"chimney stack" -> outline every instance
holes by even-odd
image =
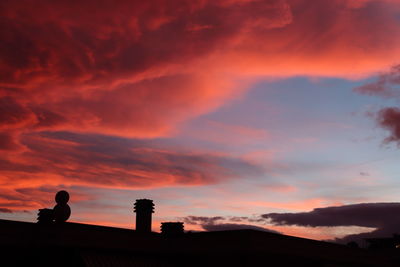
[[[184,233],[184,223],[182,222],[162,222],[161,225],[161,234],[167,237],[178,237],[183,235]]]
[[[149,233],[151,232],[152,220],[152,213],[154,213],[154,205],[153,200],[145,199],[137,199],[134,205],[134,211],[136,214],[136,231],[143,233]]]

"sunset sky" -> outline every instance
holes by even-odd
[[[55,193],[63,188],[71,194],[71,221],[129,228],[134,228],[133,202],[140,198],[152,198],[156,204],[153,229],[158,232],[161,221],[185,221],[185,230],[216,230],[245,228],[264,229],[307,238],[327,239],[390,235],[400,228],[400,0],[153,0],[141,1],[84,0],[1,0],[0,9],[0,219],[35,221],[38,208],[53,207]]]

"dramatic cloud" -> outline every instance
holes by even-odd
[[[69,203],[71,204],[91,199],[94,196],[89,196],[82,191],[75,188],[64,186],[51,186],[47,185],[32,187],[23,187],[15,186],[18,188],[8,188],[2,185],[0,191],[0,206],[14,213],[17,212],[29,212],[29,210],[36,210],[42,208],[48,207],[52,207],[56,204],[54,198],[56,193],[61,189],[67,190],[73,197],[71,198]],[[26,185],[29,186],[29,183]]]
[[[347,0],[338,0],[321,2],[272,0],[266,1],[201,1],[183,0],[171,2],[154,0],[143,3],[135,1],[105,1],[99,2],[87,0],[82,2],[38,0],[33,4],[29,1],[2,1],[1,6],[0,35],[1,39],[0,96],[5,96],[14,111],[12,117],[7,111],[0,120],[1,128],[14,129],[18,127],[24,130],[45,128],[146,138],[171,134],[176,124],[190,118],[214,109],[237,95],[244,88],[243,77],[255,76],[322,75],[346,76],[367,74],[392,64],[396,59],[392,56],[398,50],[399,28],[395,22],[397,4],[386,1],[363,1],[363,4],[349,5]]]
[[[71,186],[76,185],[93,187],[137,189],[171,186],[190,186],[217,183],[224,180],[262,175],[264,172],[263,168],[239,158],[221,154],[186,152],[160,145],[147,141],[104,136],[75,134],[61,132],[51,133],[44,132],[22,136],[22,141],[27,150],[11,158],[0,154],[0,167],[2,171],[0,178],[0,197],[13,191],[28,187],[59,186]],[[27,197],[20,200],[28,201]]]
[[[364,1],[355,5],[346,0],[323,2],[273,0],[263,1],[201,1],[183,0],[171,2],[154,0],[143,3],[135,1],[105,1],[99,2],[88,0],[82,2],[38,0],[33,4],[29,1],[3,1],[1,5],[0,36],[3,41],[0,50],[0,100],[6,110],[0,117],[0,129],[14,132],[6,134],[9,140],[3,142],[2,149],[18,149],[18,137],[21,131],[62,130],[147,138],[172,135],[178,123],[216,108],[239,95],[249,81],[261,76],[320,75],[346,76],[367,74],[394,63],[396,59],[392,56],[398,49],[400,27],[395,23],[398,5],[390,1]]]
[[[381,74],[375,81],[359,87],[354,89],[358,92],[363,94],[380,96],[387,98],[395,98],[400,99],[400,65],[399,65],[392,68],[389,72]],[[382,108],[377,114],[376,118],[379,125],[390,132],[390,136],[385,139],[386,142],[398,142],[400,145],[400,109],[396,107]]]
[[[359,2],[344,0],[320,1],[296,0],[196,0],[102,1],[3,0],[0,4],[0,125],[0,184],[5,203],[22,208],[27,199],[13,192],[22,188],[40,188],[44,186],[73,185],[114,188],[150,188],[168,186],[203,185],[238,177],[249,177],[263,174],[264,169],[238,157],[214,152],[184,151],[172,146],[160,146],[152,144],[152,140],[174,136],[183,122],[214,110],[240,96],[250,84],[266,77],[287,77],[295,75],[349,77],[362,77],[392,65],[399,60],[400,27],[397,22],[400,7],[397,1],[365,1]],[[219,126],[249,135],[262,136],[266,133],[245,128]]]
[[[269,29],[286,25],[290,12],[286,4],[281,0],[228,3],[217,1],[210,2],[198,1],[177,1],[170,3],[155,0],[143,3],[122,0],[117,5],[111,1],[85,1],[81,3],[66,1],[54,2],[43,0],[32,5],[29,1],[3,2],[1,8],[0,35],[2,39],[1,90],[0,94],[12,99],[15,112],[12,117],[1,118],[1,127],[5,123],[11,127],[22,126],[35,128],[44,126],[67,130],[102,133],[122,136],[145,137],[163,136],[172,131],[174,124],[219,106],[224,101],[235,95],[232,91],[236,87],[221,74],[216,75],[211,69],[206,73],[194,66],[198,60],[230,43],[243,31],[250,31],[254,28]],[[28,117],[34,120],[27,123]]]
[[[262,218],[266,219],[271,223],[277,225],[292,225],[314,227],[358,226],[377,229],[371,232],[355,235],[351,235],[344,237],[341,241],[348,241],[353,239],[358,240],[362,238],[392,236],[393,233],[397,233],[400,231],[399,227],[400,223],[400,203],[361,203],[363,204],[358,204],[339,206],[335,207],[317,208],[309,212],[291,213],[272,213],[261,215]]]

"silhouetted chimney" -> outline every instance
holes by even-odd
[[[52,209],[48,209],[47,208],[43,209],[39,209],[37,221],[42,224],[48,224],[53,222],[54,218],[54,211]]]
[[[180,236],[184,234],[184,223],[182,222],[165,222],[161,223],[161,231],[162,235],[169,237],[175,237]]]
[[[153,200],[145,199],[137,199],[134,205],[134,211],[136,214],[136,231],[144,233],[150,233],[151,231],[152,219],[152,213],[154,213],[154,205]]]

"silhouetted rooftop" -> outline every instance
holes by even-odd
[[[294,264],[298,266],[320,266],[327,263],[342,266],[391,266],[378,255],[364,249],[350,248],[342,245],[253,230],[244,230],[189,233],[177,238],[168,238],[157,233],[140,233],[133,230],[76,223],[68,223],[45,225],[23,222],[0,220],[0,245],[5,256],[3,260],[11,265],[21,260],[23,264],[40,262],[42,266],[54,266],[54,261],[65,261],[58,266],[100,266],[105,263],[109,266],[148,266],[147,264],[154,266],[238,266],[252,266],[259,261],[270,262],[282,266]]]

